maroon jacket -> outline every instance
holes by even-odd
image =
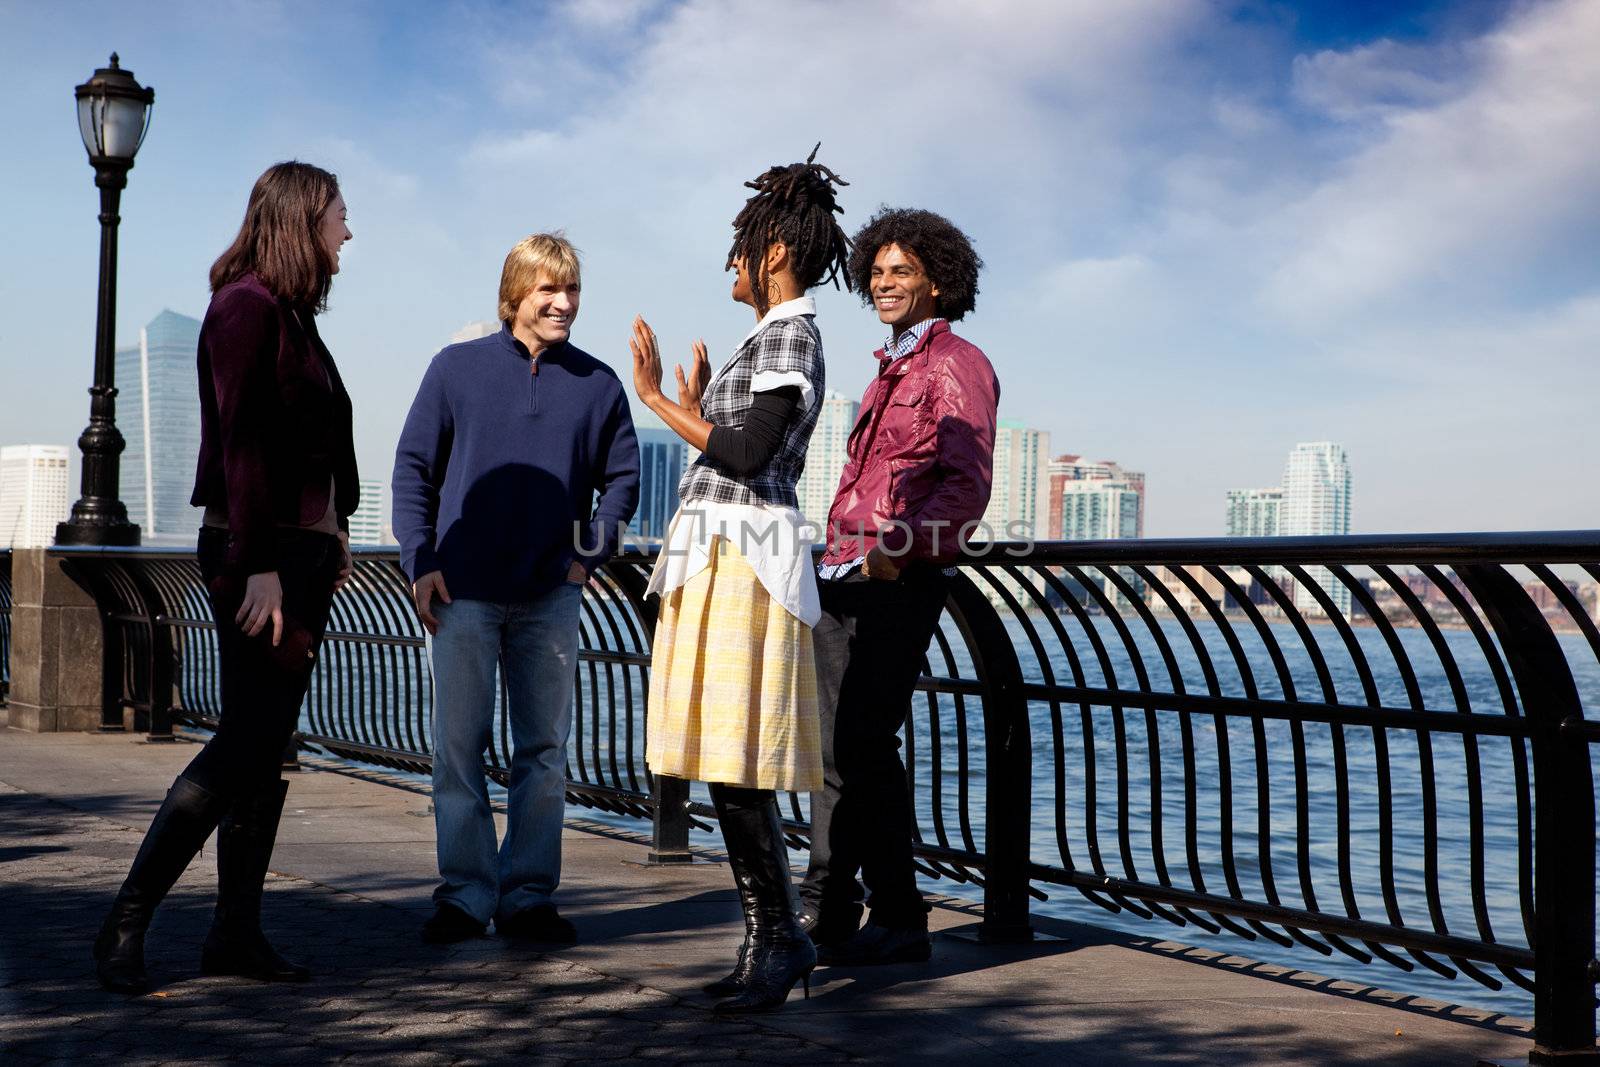
[[[313,525],[328,512],[330,484],[337,487],[335,509],[341,529],[359,504],[359,484],[354,451],[351,402],[329,352],[316,331],[313,314],[274,297],[254,274],[247,274],[214,293],[201,328],[197,351],[202,436],[192,505],[226,509],[230,534],[227,567],[245,575],[276,570],[276,527]]]
[[[884,548],[902,561],[954,559],[966,539],[961,528],[982,518],[990,496],[999,383],[983,351],[955,335],[945,321],[937,321],[910,354],[891,361],[880,348],[878,376],[867,386],[859,415],[848,442],[848,459],[829,515],[826,563],[846,562],[863,555],[882,537]]]

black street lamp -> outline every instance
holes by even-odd
[[[126,444],[115,423],[114,347],[119,197],[148,127],[155,91],[140,85],[129,72],[120,68],[117,54],[111,54],[109,67],[98,69],[87,82],[75,88],[81,137],[96,175],[95,184],[100,190],[101,237],[95,371],[89,424],[78,441],[83,458],[80,499],[73,506],[70,520],[57,525],[56,544],[125,546],[139,544],[139,527],[130,522],[119,494],[120,456]]]

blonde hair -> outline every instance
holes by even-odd
[[[499,291],[498,315],[502,322],[509,321],[514,317],[517,307],[539,282],[541,275],[546,275],[556,284],[563,285],[580,280],[579,252],[566,238],[563,232],[532,234],[518,242],[505,257]]]

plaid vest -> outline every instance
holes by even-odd
[[[820,334],[811,314],[775,319],[746,341],[702,395],[701,416],[715,426],[740,428],[753,401],[752,378],[759,373],[800,373],[811,385],[810,405],[798,411],[772,459],[754,476],[738,478],[702,454],[686,469],[678,485],[680,501],[686,505],[695,501],[743,504],[765,504],[799,507],[795,488],[803,470],[808,442],[818,417],[824,394],[824,362]]]

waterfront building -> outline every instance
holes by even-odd
[[[1261,489],[1227,489],[1226,537],[1269,537],[1278,535],[1283,492],[1280,487]]]
[[[1126,470],[1111,460],[1088,460],[1076,454],[1064,454],[1049,462],[1047,469],[1047,520],[1044,533],[1050,540],[1086,540],[1140,538],[1144,536],[1145,476],[1143,472]]]
[[[351,545],[380,545],[394,543],[385,519],[388,513],[387,498],[387,486],[384,481],[363,479],[360,483],[360,502],[358,508],[349,518],[349,536]]]
[[[835,392],[826,391],[808,447],[803,473],[796,487],[800,513],[823,531],[847,458],[847,443],[859,413],[859,405],[856,400]]]
[[[1352,479],[1347,452],[1342,445],[1326,441],[1296,444],[1286,462],[1278,520],[1279,534],[1285,536],[1316,536],[1347,535],[1350,531]],[[1342,614],[1349,615],[1351,602],[1350,591],[1332,578],[1325,568],[1308,568],[1308,576],[1325,588]],[[1298,610],[1319,614],[1323,609],[1307,589],[1296,588],[1295,603]]]
[[[675,432],[662,428],[636,428],[639,447],[640,469],[640,497],[638,507],[628,529],[630,537],[648,540],[664,540],[667,528],[678,507],[677,486],[688,461],[688,446]]]
[[[1059,509],[1053,518],[1056,522],[1060,540],[1090,540],[1131,539],[1139,537],[1139,493],[1124,481],[1103,481],[1067,483],[1060,488]]]
[[[1040,524],[1041,503],[1047,497],[1050,442],[1050,432],[1026,427],[1018,420],[1001,420],[996,430],[991,495],[982,520],[988,530],[980,530],[976,539],[988,538],[996,541],[1031,540],[1044,533],[1047,524]]]
[[[0,547],[23,548],[45,547],[54,543],[57,524],[69,519],[71,504],[69,497],[69,450],[67,446],[47,445],[13,445],[0,448]]]
[[[140,526],[143,543],[194,543],[203,512],[188,503],[193,489],[200,442],[200,414],[196,360],[201,321],[165,309],[140,331],[139,343],[116,350],[117,420],[127,445],[121,457],[120,491],[131,521]]]

